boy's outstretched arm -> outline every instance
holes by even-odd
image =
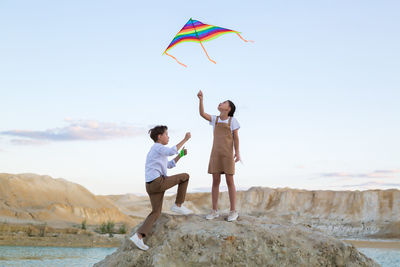
[[[178,152],[178,156],[177,156],[172,160],[168,161],[168,163],[167,168],[170,169],[171,169],[176,166],[176,162],[177,164],[178,162],[181,158],[180,152],[179,154]],[[183,149],[183,154],[186,155],[187,155],[187,148],[186,150],[184,146],[182,149]]]
[[[177,144],[176,147],[178,151],[179,151],[179,150],[183,145],[185,143],[191,138],[191,133],[189,132],[188,131],[185,135],[185,136],[182,141]]]
[[[197,95],[199,99],[199,110],[200,116],[207,120],[207,121],[211,121],[211,116],[208,114],[204,112],[203,99],[203,94],[201,90],[200,90]]]
[[[180,159],[181,157],[180,152],[174,159],[175,163],[177,163]],[[187,155],[187,148],[186,150],[183,146],[183,154],[186,155]]]
[[[168,162],[167,167],[169,169],[170,169],[176,166],[176,163],[181,159],[179,158],[184,157],[180,155],[180,153],[178,153],[178,155],[172,160]],[[186,150],[183,146],[183,154],[186,155],[187,155],[187,148]]]

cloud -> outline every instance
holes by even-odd
[[[373,172],[378,173],[392,173],[390,174],[396,173],[400,173],[400,169],[395,169],[393,170],[376,170]]]
[[[400,173],[400,169],[395,169],[391,170],[376,170],[371,172],[363,173],[356,173],[340,172],[322,173],[321,176],[323,177],[344,178],[393,178],[393,175]]]
[[[43,145],[49,143],[48,141],[37,140],[29,139],[12,139],[11,142],[12,144],[19,145]]]
[[[138,136],[146,132],[144,128],[135,126],[130,124],[124,124],[101,122],[94,120],[73,120],[66,117],[65,122],[69,124],[65,127],[53,128],[41,131],[25,130],[12,130],[0,132],[0,135],[5,135],[23,138],[25,139],[14,139],[10,141],[14,144],[23,145],[32,145],[43,144],[51,142],[82,140],[88,141],[97,140],[104,140]]]

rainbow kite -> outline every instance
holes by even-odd
[[[164,52],[163,54],[165,54],[171,57],[184,67],[188,67],[186,65],[180,62],[173,56],[167,53],[167,51],[174,47],[178,44],[184,42],[198,42],[201,46],[206,54],[209,60],[216,64],[216,62],[210,58],[202,43],[203,42],[212,40],[224,34],[229,33],[236,33],[243,41],[248,42],[254,42],[250,40],[246,40],[241,36],[239,32],[232,30],[211,25],[205,24],[197,20],[190,18],[188,22],[184,26],[177,34]]]

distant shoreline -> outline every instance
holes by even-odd
[[[368,248],[387,249],[400,250],[400,241],[391,241],[390,239],[386,240],[385,239],[377,240],[357,240],[347,239],[345,240],[341,240],[346,243],[354,245],[357,248]]]
[[[101,235],[91,237],[83,235],[65,235],[61,237],[23,237],[25,238],[17,237],[10,237],[0,236],[0,246],[17,246],[50,247],[82,247],[86,248],[95,247],[106,247],[108,248],[119,247],[125,235],[115,235],[111,238],[106,235]],[[389,239],[371,240],[342,239],[343,242],[354,245],[357,248],[370,248],[383,249],[400,250],[400,240],[393,241]]]
[[[102,236],[90,236],[92,237],[81,235],[65,235],[58,237],[51,237],[47,236],[43,237],[20,237],[0,236],[0,246],[22,246],[45,247],[80,247],[84,248],[97,247],[119,247],[125,235],[114,235],[114,237]]]
[[[0,223],[0,246],[33,246],[50,247],[48,246],[57,247],[118,247],[123,239],[125,238],[126,234],[113,233],[111,238],[108,233],[100,233],[95,230],[100,226],[87,226],[89,229],[83,229],[75,227],[56,228],[45,225],[35,224],[20,224]]]

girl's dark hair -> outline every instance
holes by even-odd
[[[228,116],[233,117],[235,112],[236,108],[233,102],[229,100],[228,101],[229,105],[231,109],[229,113],[228,112]]]
[[[150,134],[150,138],[155,142],[157,142],[158,138],[158,134],[159,135],[165,134],[163,133],[169,128],[166,126],[155,126],[155,127],[149,130],[148,133]]]

